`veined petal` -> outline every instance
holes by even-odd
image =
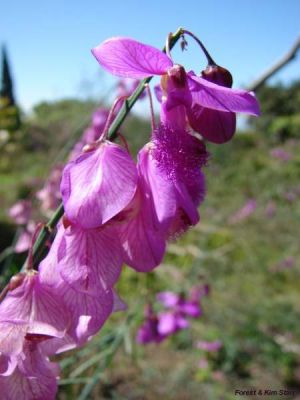
[[[64,286],[63,288],[62,297],[68,308],[73,313],[73,325],[69,332],[76,342],[80,345],[84,344],[89,338],[98,332],[112,312],[113,306],[113,297],[112,290],[109,289],[105,291],[99,292],[98,297],[88,295],[88,294],[79,292],[69,286]]]
[[[16,400],[34,400],[54,400],[57,389],[57,383],[58,367],[55,363],[50,363],[48,359],[41,354],[36,346],[31,346],[31,344],[27,344],[24,354],[18,358],[18,364],[13,373],[9,376],[0,376],[1,396],[3,399]]]
[[[48,348],[54,348],[56,353],[63,351],[76,345],[81,345],[93,335],[97,333],[112,312],[113,304],[113,297],[112,290],[99,290],[97,296],[92,296],[82,291],[77,290],[68,284],[61,276],[57,268],[58,250],[60,239],[64,233],[63,229],[59,229],[58,233],[46,258],[41,263],[39,267],[40,280],[44,285],[49,285],[54,292],[61,296],[62,300],[72,317],[71,324],[67,333],[73,340],[57,339],[52,339],[51,342],[42,345]]]
[[[63,337],[70,321],[68,313],[63,304],[61,304],[60,297],[56,297],[49,289],[40,284],[38,274],[27,275],[20,286],[8,292],[0,307],[0,352],[9,355],[16,355],[20,354],[23,348],[23,344],[26,337],[29,336],[33,339],[41,335],[45,338],[59,337]]]
[[[190,71],[187,76],[189,88],[192,96],[192,104],[197,104],[204,107],[225,112],[241,112],[257,116],[260,114],[259,105],[254,93],[239,89],[233,89],[216,84],[205,79],[194,75]]]
[[[155,222],[157,218],[155,212],[149,193],[145,193],[144,189],[140,187],[137,192],[132,204],[133,207],[136,211],[135,215],[129,220],[120,224],[119,231],[121,242],[123,246],[123,255],[125,263],[140,272],[148,272],[160,264],[164,255],[165,249],[165,244],[164,231],[159,229]]]
[[[77,290],[85,292],[90,295],[98,296],[100,291],[111,289],[118,279],[121,272],[121,267],[123,262],[121,244],[114,228],[109,226],[98,229],[94,229],[84,230],[75,226],[71,226],[65,230],[58,248],[58,269],[63,279],[70,285]]]
[[[144,181],[143,185],[144,185],[143,189],[149,192],[149,196],[151,196],[154,207],[154,211],[157,216],[153,218],[153,222],[157,227],[157,229],[163,230],[167,230],[176,212],[176,198],[174,191],[173,183],[159,166],[157,162],[153,157],[152,152],[152,144],[146,144],[140,151],[138,155],[138,169],[140,176],[142,176]]]
[[[105,41],[91,51],[101,66],[114,75],[121,77],[125,77],[141,79],[154,75],[164,75],[173,64],[169,57],[164,53],[153,47],[139,42],[129,38],[119,37],[115,37]]]
[[[0,354],[0,376],[7,376],[11,375],[14,371],[17,365],[17,357],[13,356],[10,357],[1,353]]]
[[[85,153],[74,161],[69,163],[64,170],[61,185],[61,190],[66,214],[69,220],[81,227],[86,229],[99,227],[110,219],[126,207],[133,197],[136,189],[137,177],[136,166],[128,153],[120,146],[107,141],[95,150]]]
[[[0,354],[4,355],[10,358],[19,354],[20,354],[23,348],[23,343],[27,328],[28,327],[27,322],[20,322],[16,323],[11,321],[5,322],[0,321]]]

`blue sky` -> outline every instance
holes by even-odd
[[[33,1],[2,0],[1,5],[0,42],[6,42],[15,81],[17,100],[27,110],[34,104],[42,100],[51,100],[64,97],[93,95],[100,98],[113,82],[112,78],[102,71],[89,50],[110,36],[128,36],[160,48],[164,43],[167,34],[181,26],[192,31],[202,39],[216,61],[230,70],[234,76],[235,86],[245,86],[287,51],[299,34],[300,0],[262,0],[166,1],[157,1],[145,2],[132,0],[103,2],[99,0],[71,1],[67,0]],[[205,66],[205,60],[195,45],[190,41],[189,51],[182,56],[179,50],[174,52],[175,59],[198,72]],[[285,68],[275,79],[287,82],[300,77],[300,53],[298,59]]]

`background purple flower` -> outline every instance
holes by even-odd
[[[216,352],[220,350],[223,345],[221,341],[220,340],[216,340],[214,341],[198,341],[196,344],[196,348],[203,350],[207,352]]]
[[[16,224],[21,225],[26,225],[31,215],[32,209],[32,205],[30,200],[20,200],[14,204],[9,210],[8,213],[10,217],[14,220]]]
[[[229,218],[229,223],[234,224],[238,223],[246,219],[252,215],[256,209],[257,205],[257,203],[255,199],[249,199],[242,208],[241,208]]]
[[[292,158],[292,154],[289,152],[279,147],[275,148],[274,148],[270,151],[270,155],[274,158],[278,159],[283,162],[287,162]]]

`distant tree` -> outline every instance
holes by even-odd
[[[261,133],[270,137],[274,140],[284,141],[289,138],[294,137],[300,137],[300,81],[296,81],[287,86],[280,84],[269,86],[271,85],[263,84],[258,91],[257,95],[261,105],[261,117],[256,119],[251,119],[251,124]]]
[[[15,99],[13,91],[13,82],[8,60],[6,49],[4,45],[2,47],[1,73],[0,100],[0,130],[4,130],[12,133],[17,130],[20,126],[20,115],[19,110],[15,102]],[[8,136],[11,137],[11,135]]]
[[[7,99],[7,105],[10,106],[14,106],[15,102],[13,90],[13,83],[8,60],[7,53],[5,46],[3,44],[2,49],[2,68],[1,83],[0,96],[6,99]]]

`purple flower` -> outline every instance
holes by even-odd
[[[209,366],[208,360],[204,357],[203,357],[199,360],[198,364],[198,367],[201,369],[207,369]]]
[[[99,138],[103,131],[109,114],[109,109],[103,108],[105,107],[100,107],[93,113],[92,120],[92,124],[90,128],[91,129],[86,130],[84,134],[83,139],[86,143],[86,144],[91,143],[95,141]]]
[[[83,134],[80,140],[74,146],[69,156],[69,161],[72,161],[82,154],[84,146],[88,144],[94,143],[100,137],[104,130],[109,113],[109,110],[103,107],[100,107],[93,113],[92,118],[92,122],[90,126],[84,130]]]
[[[165,308],[171,309],[174,315],[188,317],[197,318],[202,315],[202,312],[200,304],[200,299],[205,295],[202,288],[196,287],[191,290],[189,298],[187,298],[182,294],[178,294],[170,291],[164,292],[160,292],[157,296],[158,301],[163,304]]]
[[[259,116],[259,107],[254,94],[243,90],[231,89],[231,82],[229,78],[229,72],[217,66],[212,66],[213,70],[205,70],[200,78],[192,72],[186,73],[183,67],[174,63],[166,54],[155,48],[141,43],[129,38],[116,37],[107,40],[91,51],[101,66],[116,76],[140,79],[154,75],[159,75],[163,77],[161,85],[162,89],[161,101],[166,102],[167,110],[181,105],[185,107],[190,125],[207,139],[216,143],[222,143],[231,139],[235,129],[235,113],[240,112]]]
[[[77,290],[93,295],[98,296],[99,292],[111,289],[118,279],[120,275],[123,261],[122,256],[121,246],[118,235],[115,229],[109,225],[94,229],[85,230],[75,225],[71,225],[66,228],[61,224],[60,230],[55,239],[55,249],[57,246],[57,268],[62,278],[71,286]]]
[[[32,208],[31,201],[29,200],[20,200],[17,202],[10,208],[8,213],[10,217],[14,220],[16,224],[20,225],[24,225],[28,223],[31,214]]]
[[[141,327],[138,330],[136,338],[137,342],[141,344],[147,344],[151,342],[159,343],[163,340],[164,340],[166,336],[162,334],[158,331],[158,326],[159,322],[158,317],[154,312],[151,305],[147,305],[144,312],[145,316],[145,320]]]
[[[273,272],[277,272],[281,271],[295,267],[296,262],[294,257],[292,256],[287,256],[278,262],[274,265],[269,268],[269,270]]]
[[[23,352],[25,340],[31,341],[50,340],[53,338],[63,338],[70,322],[70,315],[58,296],[54,297],[51,289],[40,282],[37,272],[29,272],[21,277],[10,289],[8,293],[0,305],[0,354],[13,360]],[[8,364],[8,368],[12,366]]]
[[[256,209],[257,205],[257,204],[255,199],[249,199],[242,208],[241,208],[229,218],[229,222],[232,224],[235,224],[240,222],[246,219],[252,215]]]
[[[180,330],[189,328],[189,322],[183,314],[183,313],[176,311],[171,311],[169,312],[163,312],[158,315],[159,323],[158,321],[158,326],[157,328],[160,335],[167,336],[174,334]]]
[[[270,155],[274,158],[276,158],[283,162],[288,162],[292,157],[292,155],[288,152],[283,149],[278,147],[279,148],[273,148],[270,153]]]
[[[79,252],[78,256],[75,260],[74,277],[72,273],[70,277],[64,273],[65,280],[60,272],[59,261],[59,255],[62,250],[60,247],[64,240],[65,230],[63,226],[59,226],[58,232],[47,256],[41,263],[39,267],[39,271],[40,281],[51,290],[54,296],[61,298],[71,316],[71,322],[66,333],[64,340],[57,340],[50,343],[43,344],[43,346],[47,345],[50,353],[60,352],[75,345],[81,345],[87,341],[91,336],[97,333],[112,312],[114,299],[113,293],[111,288],[103,289],[103,285],[99,286],[97,294],[95,284],[101,275],[102,270],[95,272],[97,277],[93,277],[92,274],[83,263],[82,268],[83,275],[87,270],[86,281],[80,277],[80,265],[79,260],[85,261],[83,252]],[[91,276],[91,294],[83,284],[89,285],[88,277]],[[99,249],[93,249],[86,247],[87,251],[86,256],[88,256],[88,252],[92,250],[93,252],[98,250],[103,251],[103,248]],[[114,271],[108,271],[108,276],[115,273]],[[89,256],[94,260],[94,255]],[[86,262],[90,259],[86,257]]]
[[[140,83],[140,80],[124,79],[120,79],[117,85],[117,97],[128,97],[132,95],[132,94],[136,89]],[[146,92],[143,92],[139,98],[140,100],[144,98],[146,96]]]
[[[216,352],[220,350],[222,346],[222,342],[218,340],[214,341],[198,341],[196,345],[197,348],[203,350],[207,352]]]
[[[130,266],[140,271],[146,272],[159,265],[164,255],[166,242],[168,238],[177,236],[190,226],[196,224],[199,220],[198,207],[204,197],[205,190],[204,177],[200,168],[206,161],[207,155],[204,145],[197,139],[186,132],[172,129],[162,124],[158,129],[154,131],[152,141],[143,147],[138,154],[138,188],[132,201],[114,220],[120,224],[118,228],[124,251],[124,260]]]
[[[166,246],[165,235],[165,231],[158,221],[153,201],[153,197],[147,179],[147,175],[142,166],[143,160],[142,150],[139,154],[138,169],[138,183],[137,190],[133,199],[129,205],[115,219],[118,224],[118,229],[123,251],[123,258],[126,264],[141,272],[148,272],[160,264],[164,255]]]
[[[299,195],[299,189],[297,188],[290,188],[290,189],[284,192],[283,195],[284,198],[291,203],[292,203],[296,200]]]
[[[108,221],[126,207],[132,199],[136,191],[137,177],[136,167],[128,152],[121,147],[106,140],[90,151],[84,153],[75,160],[68,163],[64,170],[61,185],[61,190],[65,211],[69,220],[75,224],[83,228],[95,228],[100,226]]]
[[[16,357],[16,366],[14,370],[11,374],[4,376],[2,373],[3,363],[0,355],[0,376],[1,396],[3,399],[16,400],[30,400],[34,399],[41,400],[55,400],[57,389],[57,380],[59,373],[59,368],[57,364],[49,362],[48,358],[43,355],[39,349],[39,345],[31,341],[26,340],[22,354]]]
[[[41,201],[41,209],[45,212],[52,211],[50,210],[55,210],[58,206],[61,200],[60,187],[61,178],[62,174],[63,166],[59,164],[55,166],[51,172],[50,176],[43,188],[36,193],[36,197]]]
[[[153,132],[152,141],[139,152],[138,167],[141,175],[147,178],[145,181],[148,186],[152,200],[156,217],[155,221],[158,225],[160,230],[165,233],[165,238],[175,237],[182,233],[191,225],[195,225],[199,220],[198,207],[204,197],[205,191],[204,175],[201,171],[201,167],[206,163],[207,154],[203,143],[188,133],[183,131],[172,129],[166,125],[161,125]]]
[[[32,241],[32,237],[36,229],[37,224],[33,221],[29,221],[26,226],[22,229],[15,245],[15,249],[14,249],[16,253],[21,253],[29,250]]]
[[[268,218],[272,218],[276,213],[276,211],[277,207],[275,202],[273,201],[269,201],[266,206],[265,210],[265,214]]]
[[[160,334],[168,336],[173,334],[180,330],[188,328],[190,324],[187,319],[188,317],[197,318],[202,315],[202,310],[200,304],[200,299],[207,293],[203,289],[205,287],[196,287],[191,290],[189,298],[187,298],[182,294],[178,294],[170,291],[158,293],[157,298],[162,305],[169,310],[165,312],[161,312],[158,316],[158,330]]]

